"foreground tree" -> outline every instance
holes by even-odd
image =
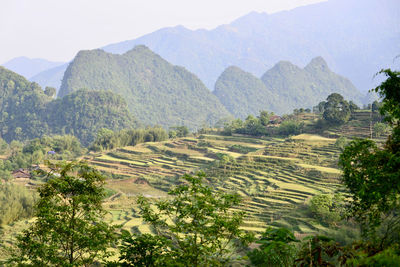
[[[81,162],[49,164],[51,171],[47,173],[48,182],[38,189],[40,197],[37,206],[36,219],[32,226],[17,237],[17,248],[9,262],[13,262],[25,266],[47,266],[51,265],[62,266],[86,266],[91,264],[96,260],[108,255],[107,250],[114,241],[114,228],[103,221],[105,212],[102,207],[102,200],[104,196],[104,178],[98,171]]]
[[[169,242],[165,237],[161,236],[156,236],[149,234],[142,234],[135,237],[131,235],[128,231],[122,230],[120,251],[119,263],[110,263],[109,266],[130,266],[145,267],[162,266],[166,266],[169,260],[168,255],[168,246]]]
[[[254,266],[273,267],[286,267],[293,266],[296,254],[296,247],[293,242],[298,242],[293,233],[289,230],[285,228],[280,228],[274,229],[269,227],[262,235],[261,239],[256,242],[261,246],[255,249],[254,249],[247,254],[251,262]]]
[[[204,184],[205,180],[205,174],[200,172],[197,176],[183,175],[184,182],[168,193],[174,198],[167,200],[161,200],[154,203],[156,210],[153,205],[147,198],[141,197],[138,200],[144,220],[151,224],[159,238],[153,239],[149,238],[152,248],[161,242],[168,250],[160,253],[154,261],[162,265],[185,266],[221,266],[230,262],[233,256],[241,246],[245,247],[252,239],[252,235],[248,234],[239,228],[243,220],[243,213],[230,210],[241,202],[238,194],[226,194],[214,191]],[[137,246],[138,242],[131,242],[131,246]],[[125,252],[130,251],[129,246],[124,248]],[[132,257],[124,253],[126,259]],[[144,241],[139,235],[139,240]],[[138,254],[136,258],[142,258]],[[135,250],[131,252],[137,254]]]
[[[326,121],[333,124],[341,124],[346,122],[349,120],[351,113],[350,107],[348,102],[341,95],[337,93],[333,93],[327,97],[327,101],[324,106],[323,116]]]
[[[400,72],[396,72],[389,70],[383,70],[379,72],[384,74],[389,78],[374,90],[380,94],[383,100],[380,110],[382,114],[393,128],[392,134],[388,139],[384,147],[380,147],[374,142],[370,140],[357,140],[350,142],[340,157],[339,164],[343,170],[343,181],[348,189],[352,199],[351,206],[351,213],[364,225],[364,234],[377,243],[376,250],[382,250],[386,247],[400,242],[400,216],[398,216],[400,209],[400,123]]]

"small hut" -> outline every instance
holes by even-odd
[[[29,171],[21,168],[22,169],[14,170],[12,173],[13,178],[16,179],[30,179],[31,177],[31,175]]]
[[[272,124],[280,124],[282,122],[282,118],[280,116],[276,115],[272,115],[269,119],[269,123]]]

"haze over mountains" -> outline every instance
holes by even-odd
[[[23,57],[18,57],[11,60],[1,65],[8,69],[13,71],[25,77],[30,78],[34,76],[43,71],[59,66],[63,64],[63,62],[54,62],[43,59],[37,58],[32,59],[30,58],[25,57],[21,56]]]
[[[311,58],[321,56],[326,60],[333,71],[350,79],[358,89],[365,93],[377,83],[373,81],[373,75],[382,68],[390,67],[393,63],[393,59],[399,54],[400,32],[400,6],[397,0],[384,0],[380,1],[372,0],[361,1],[357,0],[329,0],[329,1],[297,8],[292,10],[271,14],[253,12],[234,21],[227,25],[223,25],[212,30],[197,30],[193,31],[180,26],[169,28],[164,28],[136,39],[109,45],[104,47],[104,51],[121,54],[131,49],[136,45],[143,44],[173,64],[183,66],[198,76],[210,90],[214,89],[215,82],[224,70],[228,67],[234,65],[258,77],[281,60],[287,60],[299,66],[305,66]],[[61,83],[63,72],[61,67],[43,72],[31,79],[44,86],[50,85],[58,88]],[[22,73],[14,68],[17,73]]]
[[[400,34],[400,7],[398,0],[385,0],[381,1],[371,0],[362,1],[356,0],[330,0],[324,2],[270,15],[263,13],[254,12],[242,17],[227,25],[223,25],[213,30],[200,30],[192,31],[181,26],[163,29],[136,39],[115,44],[104,47],[105,51],[116,53],[123,53],[138,44],[144,44],[167,60],[174,64],[181,65],[194,73],[212,90],[217,79],[224,69],[232,65],[237,66],[257,76],[261,75],[279,61],[288,60],[299,66],[304,66],[313,57],[322,56],[332,68],[336,72],[349,78],[363,93],[372,88],[372,77],[381,68],[390,66],[399,52]]]
[[[57,89],[57,93],[61,86],[61,82],[64,75],[65,71],[67,68],[69,63],[64,63],[64,64],[45,70],[37,74],[30,78],[31,81],[36,82],[44,88],[47,86],[53,87]]]

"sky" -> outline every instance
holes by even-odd
[[[226,24],[252,11],[271,13],[319,2],[324,0],[0,0],[0,63],[4,63],[12,58],[23,56],[34,58],[42,58],[52,61],[70,61],[79,50],[99,48],[108,44],[136,38],[164,27],[182,25],[190,29],[197,29],[201,28],[212,29],[222,24]]]

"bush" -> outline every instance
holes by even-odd
[[[282,122],[278,129],[278,133],[282,135],[287,135],[285,136],[291,135],[295,135],[299,134],[303,131],[304,125],[304,123],[303,122],[299,122],[295,120],[290,119]]]
[[[257,243],[261,244],[260,247],[253,250],[248,253],[248,256],[251,262],[254,266],[273,267],[273,266],[280,267],[284,267],[293,266],[296,254],[296,248],[293,243],[298,241],[295,237],[293,233],[289,230],[285,228],[277,228],[279,229],[268,228],[263,234],[261,239]]]
[[[34,206],[37,198],[37,194],[25,188],[25,187],[9,183],[0,184],[0,225],[9,224],[13,222],[24,218],[28,218],[32,216],[34,211]]]
[[[349,142],[349,140],[345,137],[341,136],[343,137],[340,137],[336,140],[335,145],[337,147],[341,150],[343,151],[346,146]]]
[[[311,198],[310,203],[310,209],[316,218],[323,222],[330,224],[335,224],[339,222],[345,210],[344,196],[340,194],[330,195],[332,194],[322,194],[320,195],[316,195]]]

